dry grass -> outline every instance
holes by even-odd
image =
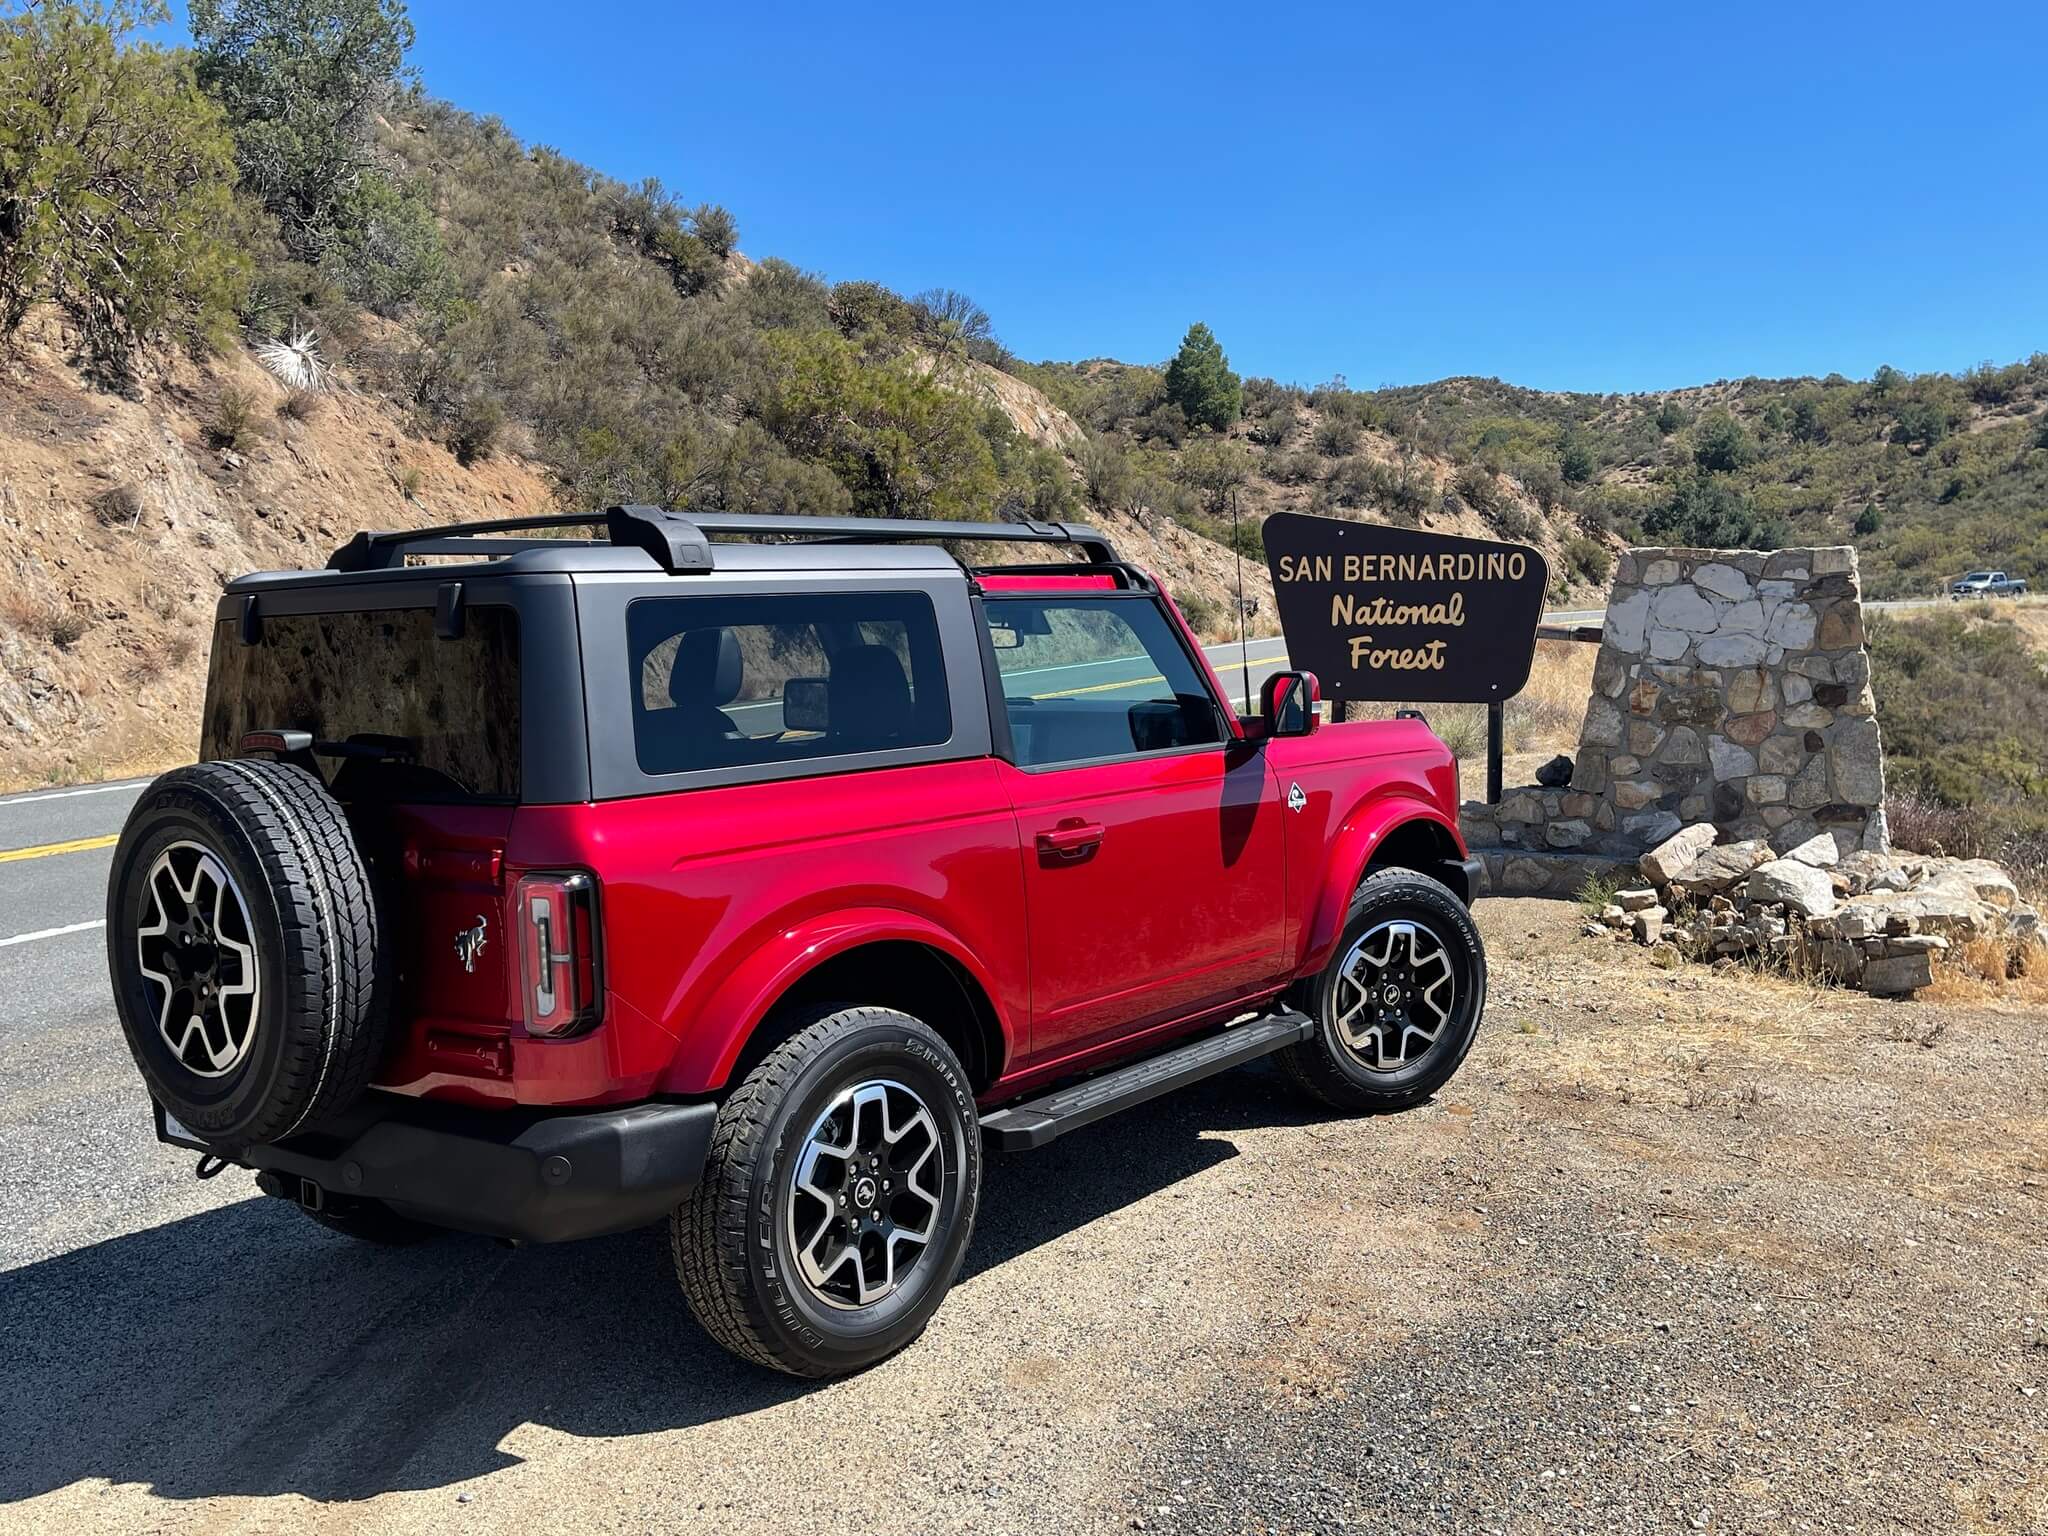
[[[1599,647],[1573,641],[1538,641],[1526,688],[1507,703],[1503,725],[1505,754],[1509,756],[1575,754]],[[1486,706],[1473,704],[1412,704],[1391,702],[1360,705],[1361,718],[1388,719],[1400,708],[1421,708],[1435,730],[1463,762],[1483,762],[1486,743]]]
[[[186,596],[167,583],[151,580],[143,583],[140,593],[142,603],[149,612],[160,620],[168,622],[185,608]]]
[[[0,618],[17,631],[50,644],[60,650],[70,650],[85,635],[93,622],[91,613],[82,606],[66,601],[16,592],[8,596],[0,610]]]
[[[318,417],[326,408],[326,397],[317,392],[306,390],[291,390],[277,405],[278,416],[300,422],[310,421]]]
[[[1953,1003],[1978,1003],[2002,1001],[2035,1006],[2048,1004],[2048,947],[2038,942],[2021,947],[2002,937],[1984,936],[1951,947],[1935,970],[1934,983],[1919,994],[1926,1001]]]

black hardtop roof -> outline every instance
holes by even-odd
[[[888,518],[810,517],[679,512],[645,505],[625,505],[590,513],[479,521],[410,530],[360,533],[330,556],[328,569],[352,573],[401,567],[407,554],[471,555],[512,558],[580,547],[642,552],[671,575],[748,567],[752,550],[792,547],[763,540],[791,541],[807,555],[785,563],[817,569],[869,565],[868,560],[848,560],[856,548],[891,548],[891,565],[925,565],[910,552],[924,541],[947,540],[1055,543],[1073,547],[1092,563],[1113,563],[1116,557],[1106,538],[1092,529],[1065,523],[1032,521],[976,522]],[[603,538],[575,542],[535,535],[582,527],[602,529]],[[943,552],[927,550],[943,563],[954,563]],[[713,543],[717,539],[738,539],[740,544]]]

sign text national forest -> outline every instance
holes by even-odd
[[[1548,579],[1547,561],[1533,548],[1294,513],[1277,513],[1264,521],[1263,538],[1291,666],[1317,673],[1324,697],[1333,699],[1424,702],[1494,702],[1513,696],[1526,684]]]

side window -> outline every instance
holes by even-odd
[[[663,774],[804,760],[943,743],[953,734],[936,619],[930,600],[919,592],[640,598],[627,609],[636,754],[644,773]]]
[[[1024,767],[1107,758],[1220,742],[1225,736],[1222,719],[1210,692],[1161,610],[1151,601],[1129,598],[1000,598],[985,604],[1017,760]]]

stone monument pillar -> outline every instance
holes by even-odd
[[[1842,851],[1887,851],[1882,753],[1871,691],[1855,550],[1848,546],[1762,552],[1658,548],[1630,550],[1619,561],[1570,785],[1509,790],[1497,807],[1468,801],[1462,814],[1467,840],[1485,861],[1495,892],[1573,894],[1588,876],[1626,865],[1685,825],[1711,821],[1724,842],[1760,837],[1782,852],[1826,830]]]

